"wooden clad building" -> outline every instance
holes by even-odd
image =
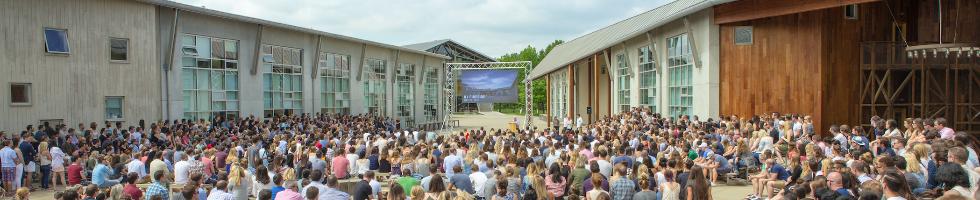
[[[976,18],[980,13],[980,5],[977,1],[859,0],[801,0],[783,1],[741,0],[714,6],[715,21],[720,27],[720,114],[747,116],[771,112],[812,114],[818,133],[823,133],[831,124],[868,125],[872,115],[900,121],[908,117],[934,118],[945,117],[956,130],[980,131],[980,65],[976,56],[969,57],[965,55],[926,57],[912,57],[904,50],[905,46],[943,41],[980,42],[980,21]],[[939,11],[942,12],[943,31],[940,37]]]

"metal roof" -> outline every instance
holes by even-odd
[[[332,38],[386,48],[410,52],[446,59],[452,59],[449,57],[444,55],[423,51],[388,44],[362,39],[352,37],[318,30],[291,25],[272,21],[245,16],[219,11],[202,7],[188,5],[168,0],[139,0],[137,1],[164,7],[175,8],[184,11],[234,20],[274,27],[301,32],[329,37]]]
[[[446,45],[456,47],[472,55],[476,56],[478,60],[485,62],[495,62],[496,60],[480,52],[466,46],[460,43],[450,39],[442,39],[438,40],[420,43],[401,46],[412,49],[437,53],[437,49],[433,49],[441,45]]]
[[[582,58],[596,53],[626,40],[640,35],[655,28],[682,17],[718,4],[729,2],[734,0],[677,0],[608,26],[572,40],[557,46],[531,71],[529,79],[536,79]]]

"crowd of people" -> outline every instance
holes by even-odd
[[[124,128],[122,123],[80,124],[75,127],[45,124],[27,128],[17,134],[4,133],[0,159],[4,195],[27,200],[37,177],[43,190],[55,190],[54,199],[73,200],[79,199],[216,200],[247,199],[271,200],[407,199],[416,200],[581,200],[703,200],[740,198],[736,196],[713,197],[712,186],[739,180],[751,183],[752,192],[744,199],[887,199],[892,200],[930,198],[953,199],[980,199],[977,139],[962,132],[955,132],[944,119],[904,119],[901,126],[895,119],[871,118],[871,126],[832,125],[825,133],[817,133],[809,116],[775,113],[750,117],[728,116],[703,120],[695,116],[665,117],[640,107],[591,122],[568,118],[552,127],[524,130],[476,129],[442,133],[400,127],[399,121],[377,116],[309,114],[262,119],[254,118],[142,122]]]

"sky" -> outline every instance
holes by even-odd
[[[463,70],[460,77],[461,83],[470,88],[481,89],[494,89],[509,88],[513,86],[517,77],[517,70]]]
[[[508,53],[515,53],[530,45],[540,49],[556,39],[568,41],[614,23],[657,7],[673,0],[359,0],[355,1],[323,0],[174,0],[181,3],[257,18],[400,46],[448,38],[495,58]]]

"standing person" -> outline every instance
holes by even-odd
[[[9,193],[5,195],[10,195],[14,188],[15,174],[17,165],[20,164],[17,153],[11,148],[11,141],[9,140],[4,141],[4,147],[0,151],[0,173],[2,173],[3,186],[7,192]]]
[[[38,158],[39,162],[38,162],[41,173],[41,184],[43,189],[46,190],[50,189],[51,173],[51,160],[52,158],[49,149],[48,136],[42,136],[41,141],[38,146]]]
[[[52,159],[51,162],[52,172],[53,170],[52,182],[54,187],[57,187],[59,180],[67,188],[67,181],[65,177],[65,168],[64,163],[66,154],[58,147],[56,146],[51,148],[50,153]]]
[[[688,185],[686,188],[687,200],[709,200],[713,199],[711,193],[710,195],[711,190],[707,178],[704,174],[704,170],[699,166],[694,166],[691,171],[691,175],[688,181]]]
[[[29,134],[24,134],[21,141],[18,146],[23,156],[22,157],[25,164],[23,168],[23,186],[33,190],[34,189],[32,183],[33,178],[32,176],[36,169],[36,162],[35,164],[36,156],[36,150],[32,144],[34,137]]]

